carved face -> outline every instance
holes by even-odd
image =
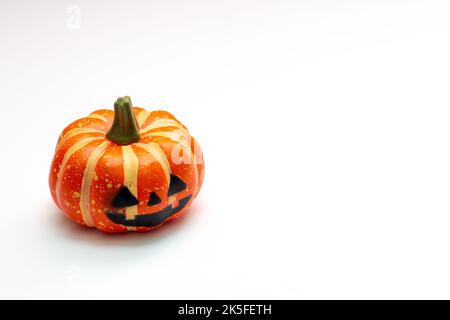
[[[152,213],[146,214],[141,214],[137,215],[132,219],[127,220],[124,213],[107,212],[107,217],[114,223],[130,227],[154,227],[160,225],[170,217],[182,210],[190,200],[193,194],[191,194],[178,201],[178,205],[170,204],[162,209]],[[120,209],[139,205],[138,199],[133,195],[127,187],[122,187],[112,202],[112,207]],[[186,189],[186,184],[179,178],[177,176],[171,175],[169,188],[167,194],[168,198],[172,197]],[[156,206],[161,203],[161,199],[155,192],[151,192],[147,204],[148,207]]]

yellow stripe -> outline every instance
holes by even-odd
[[[103,156],[107,148],[110,144],[110,141],[105,141],[98,146],[91,154],[87,163],[86,168],[84,172],[81,189],[80,203],[80,207],[83,219],[86,224],[91,227],[94,226],[94,222],[90,213],[90,191],[92,182],[99,159]]]
[[[158,119],[147,126],[141,131],[141,135],[145,135],[147,133],[151,130],[163,127],[170,127],[168,126],[176,127],[182,129],[184,129],[182,125],[178,122],[172,119]]]
[[[94,114],[90,114],[87,118],[99,119],[100,120],[106,122],[108,122],[107,118],[104,117],[100,115],[93,113]]]
[[[57,149],[65,142],[72,137],[80,134],[89,133],[104,133],[101,131],[96,129],[88,128],[75,128],[70,130],[60,139],[60,141],[55,149]]]
[[[176,142],[181,146],[183,150],[189,157],[188,161],[193,167],[195,176],[197,180],[194,190],[196,193],[198,185],[198,170],[197,166],[198,162],[195,153],[191,148],[190,141],[190,136],[186,136],[188,131],[182,129],[172,132],[152,132],[147,135],[154,137],[164,137]]]
[[[68,161],[74,153],[75,153],[93,141],[102,139],[103,138],[93,137],[88,137],[90,138],[86,138],[79,141],[73,145],[67,150],[65,154],[57,176],[56,192],[56,196],[59,204],[60,204],[59,195],[58,197],[63,178],[62,174]]]
[[[170,164],[164,152],[158,144],[154,143],[138,143],[134,145],[142,148],[151,154],[158,162],[162,168],[166,177],[167,183],[168,186],[170,182],[170,178],[171,170]]]
[[[124,163],[123,162],[124,170],[124,184],[137,199],[138,197],[137,185],[138,181],[138,171],[139,161],[137,156],[133,150],[131,146],[122,146],[123,155]],[[138,213],[138,205],[126,208],[126,219],[128,220],[133,219]],[[128,227],[128,230],[135,230],[135,227]]]
[[[145,110],[141,111],[138,117],[138,123],[140,127],[142,127],[150,115],[150,112],[149,112]]]
[[[186,136],[185,134],[179,134],[178,131],[182,131],[181,130],[177,130],[177,132],[170,131],[161,131],[148,133],[149,136],[156,137],[162,137],[167,138],[180,144],[183,148],[187,150],[190,155],[192,152],[189,142],[190,138],[190,136]]]

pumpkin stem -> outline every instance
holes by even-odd
[[[114,120],[112,125],[106,135],[108,139],[120,145],[127,145],[141,141],[140,140],[140,131],[139,126],[134,113],[131,101],[129,96],[128,96],[118,98],[114,105]]]

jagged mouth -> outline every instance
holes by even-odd
[[[179,199],[179,204],[174,208],[170,205],[163,209],[157,212],[149,214],[140,214],[135,216],[134,219],[127,220],[125,214],[109,212],[106,215],[109,219],[116,224],[118,224],[130,227],[153,227],[158,226],[170,217],[178,212],[184,208],[189,201],[193,195],[190,195],[180,200]]]

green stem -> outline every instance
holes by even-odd
[[[120,145],[127,145],[141,141],[140,140],[140,131],[139,126],[134,113],[130,97],[126,96],[124,97],[118,98],[114,105],[114,113],[115,111],[114,121],[106,136],[108,139]]]

